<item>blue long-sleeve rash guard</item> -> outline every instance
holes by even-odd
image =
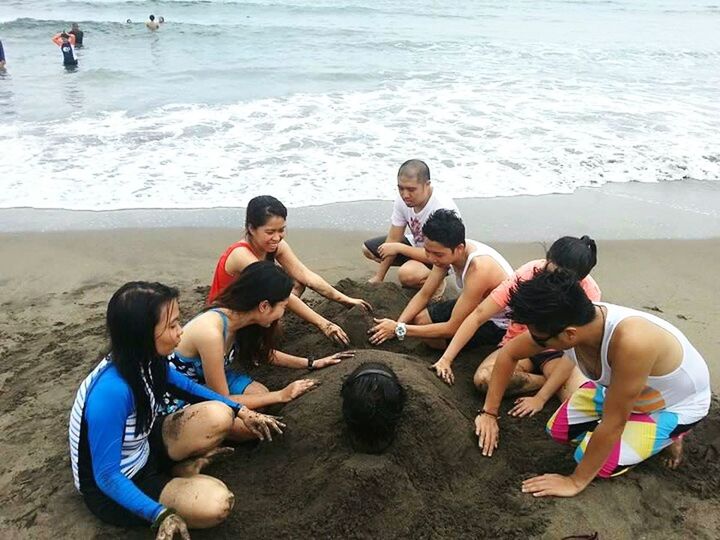
[[[161,504],[144,494],[121,470],[121,453],[127,420],[135,411],[132,391],[113,364],[109,363],[88,391],[84,409],[84,418],[89,446],[92,472],[96,485],[109,497],[130,511],[152,523],[164,508]],[[213,400],[221,401],[236,411],[242,409],[241,405],[193,381],[168,367],[168,384],[170,393],[192,403]]]

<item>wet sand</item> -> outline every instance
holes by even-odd
[[[519,493],[520,481],[535,472],[568,472],[573,466],[569,451],[547,440],[541,425],[553,411],[551,404],[533,420],[504,419],[501,451],[492,460],[480,457],[471,433],[471,421],[480,400],[472,388],[470,375],[486,351],[464,354],[458,368],[459,383],[449,389],[426,368],[437,355],[415,341],[383,347],[382,360],[396,367],[411,396],[398,440],[387,454],[377,459],[350,453],[339,422],[339,388],[343,377],[360,361],[379,355],[364,349],[356,360],[315,374],[323,383],[318,390],[282,408],[289,426],[287,436],[271,444],[241,446],[232,458],[208,471],[225,480],[239,500],[229,522],[211,531],[193,533],[194,538],[280,537],[437,538],[552,538],[599,531],[601,538],[717,538],[720,534],[718,449],[720,433],[717,404],[711,418],[688,438],[686,464],[677,472],[665,471],[655,459],[614,481],[597,481],[579,497],[566,500],[537,500]],[[237,229],[180,228],[0,234],[0,355],[4,360],[0,373],[0,535],[4,538],[95,537],[126,536],[126,532],[102,525],[86,509],[72,485],[67,446],[67,421],[74,393],[105,347],[104,317],[107,300],[123,282],[133,279],[159,280],[181,287],[183,316],[187,321],[200,307],[219,252],[238,237]],[[683,329],[709,362],[715,392],[720,386],[718,363],[720,345],[714,325],[720,317],[714,275],[720,252],[720,240],[600,241],[598,267],[593,273],[608,301],[651,310]],[[289,240],[301,259],[332,282],[344,279],[342,287],[358,287],[392,317],[397,315],[405,299],[404,292],[389,285],[367,290],[362,284],[374,267],[359,256],[359,243],[370,233],[291,230]],[[316,331],[289,318],[283,348],[289,352],[323,352],[331,347]],[[515,266],[544,253],[539,243],[493,243]],[[307,374],[290,370],[261,368],[254,376],[274,388]],[[309,301],[350,327],[357,318],[309,295]],[[151,538],[147,529],[128,532],[130,537]],[[470,237],[486,240],[471,227]]]

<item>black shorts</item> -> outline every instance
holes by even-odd
[[[380,258],[378,251],[380,245],[386,242],[386,236],[378,236],[365,241],[364,245],[376,258]],[[401,266],[407,262],[413,260],[402,254],[395,255],[395,257],[391,266]],[[400,243],[409,246],[413,246],[404,235]],[[428,263],[423,263],[427,268],[432,269],[432,265]]]
[[[497,346],[505,335],[506,330],[498,326],[492,321],[486,321],[476,332],[463,349],[474,348],[480,346]],[[458,299],[453,299],[432,304],[427,308],[431,321],[434,323],[446,322],[450,320],[453,309]]]
[[[532,364],[532,369],[531,373],[536,374],[543,375],[543,366],[548,362],[555,359],[559,358],[563,356],[564,352],[560,350],[546,350],[534,355],[529,358]]]
[[[149,436],[150,452],[147,463],[131,480],[142,492],[155,501],[159,501],[160,495],[165,486],[173,479],[170,473],[172,467],[175,463],[169,456],[162,437],[162,426],[166,416],[159,416]],[[83,486],[83,496],[86,505],[93,514],[101,520],[110,524],[123,527],[134,526],[148,526],[148,522],[128,510],[109,497],[95,485],[88,487]]]

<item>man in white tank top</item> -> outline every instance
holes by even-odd
[[[407,305],[397,321],[390,319],[375,319],[376,325],[369,331],[371,344],[377,345],[395,337],[401,340],[407,336],[420,338],[432,348],[443,349],[467,316],[490,292],[512,274],[512,267],[500,254],[487,245],[466,239],[464,224],[454,211],[442,209],[436,211],[429,217],[422,230],[425,237],[425,253],[434,266],[423,286]],[[505,314],[501,314],[480,327],[468,344],[469,348],[481,345],[497,345],[502,338],[509,322]],[[428,306],[432,298],[441,287],[448,273],[453,273],[462,294],[456,299],[440,302]]]
[[[573,274],[558,270],[554,272],[544,272],[518,285],[513,292],[509,304],[513,320],[527,325],[528,331],[518,336],[502,349],[497,358],[484,406],[474,423],[483,455],[491,456],[499,441],[498,415],[500,403],[516,362],[549,347],[564,350],[589,379],[564,402],[547,423],[547,431],[558,442],[577,444],[574,457],[578,465],[570,476],[546,474],[523,481],[522,491],[537,496],[573,496],[580,492],[597,476],[605,478],[621,475],[631,467],[665,449],[665,464],[676,469],[682,458],[682,438],[708,413],[711,399],[709,373],[704,359],[683,334],[671,324],[650,314],[616,305],[590,302]]]
[[[411,159],[402,164],[398,171],[397,178],[398,196],[395,201],[391,218],[391,225],[387,236],[374,237],[365,241],[361,250],[365,257],[379,263],[376,273],[369,281],[374,284],[382,282],[391,266],[398,266],[398,278],[402,286],[419,289],[428,277],[432,265],[425,252],[424,247],[425,238],[422,232],[422,228],[431,214],[441,208],[453,210],[460,213],[452,199],[443,195],[431,183],[429,166],[419,159]],[[408,228],[410,233],[405,235]]]

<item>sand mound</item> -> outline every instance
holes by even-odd
[[[519,420],[503,417],[500,448],[492,460],[481,457],[471,425],[480,400],[471,383],[472,372],[488,350],[462,354],[456,363],[457,385],[448,388],[426,368],[439,355],[412,339],[371,350],[362,333],[367,320],[336,304],[315,300],[316,309],[346,327],[359,351],[355,359],[311,374],[323,383],[318,389],[279,410],[289,424],[286,435],[272,443],[241,445],[234,456],[206,471],[221,478],[235,492],[238,502],[228,522],[210,531],[193,531],[193,538],[557,538],[599,531],[601,539],[648,538],[720,538],[720,458],[720,406],[715,402],[710,416],[688,437],[686,461],[678,472],[666,471],[656,459],[640,465],[616,481],[596,481],[577,498],[548,500],[535,499],[520,493],[521,480],[539,472],[569,473],[574,467],[570,449],[551,442],[542,427],[555,408],[552,402],[533,419]],[[0,380],[0,453],[3,457],[0,526],[1,538],[92,537],[150,538],[147,529],[121,530],[101,524],[87,510],[72,486],[67,447],[67,418],[77,384],[96,363],[94,354],[105,346],[102,316],[113,286],[98,284],[44,297],[45,312],[26,304],[5,305],[5,319],[16,323],[15,331],[0,330],[0,350],[12,353]],[[342,428],[339,393],[343,378],[361,362],[376,359],[392,365],[408,392],[407,408],[396,440],[384,455],[374,456],[353,453]],[[391,283],[374,286],[343,280],[338,287],[374,303],[378,315],[397,317],[409,294]],[[286,324],[285,349],[289,352],[320,354],[334,349],[318,331],[292,319]],[[262,366],[251,374],[274,390],[308,373]],[[187,318],[202,306],[208,288],[187,284],[182,289],[182,310]]]

